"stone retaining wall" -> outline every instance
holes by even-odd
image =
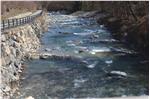
[[[43,33],[46,29],[47,31],[48,23],[46,19],[48,18],[46,14],[42,14],[44,15],[40,17],[33,22],[25,25],[10,29],[2,32],[1,37],[1,76],[2,82],[1,86],[1,90],[0,90],[5,99],[9,99],[12,94],[17,90],[18,83],[16,82],[18,81],[20,77],[20,73],[22,72],[23,68],[23,63],[24,59],[33,57],[31,56],[36,53],[40,46],[39,36]]]

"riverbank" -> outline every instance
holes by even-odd
[[[48,18],[46,13],[43,13],[43,15],[39,17],[32,22],[24,25],[9,29],[2,32],[1,39],[1,54],[2,52],[1,59],[2,64],[1,69],[2,67],[1,71],[2,81],[1,92],[5,99],[9,99],[13,94],[15,92],[18,90],[20,76],[23,71],[24,67],[24,59],[27,59],[34,58],[37,53],[37,49],[38,50],[40,46],[40,42],[39,38],[42,33],[48,30]]]
[[[78,11],[72,14],[72,15],[80,17],[88,18],[92,18],[96,19],[98,23],[102,26],[103,25],[109,30],[110,30],[114,38],[120,41],[125,44],[126,44],[126,46],[132,49],[133,49],[138,52],[146,59],[148,59],[149,47],[149,34],[148,27],[148,16],[145,16],[138,20],[139,21],[133,22],[129,20],[123,19],[118,18],[117,16],[113,16],[109,13],[103,12],[97,10],[95,11]]]
[[[99,24],[104,24],[112,33],[112,34],[114,37],[115,38],[126,44],[126,45],[132,49],[133,49],[138,52],[142,55],[147,59],[148,59],[149,55],[148,56],[149,50],[148,51],[149,47],[149,34],[148,27],[149,29],[148,20],[148,16],[145,16],[140,19],[136,22],[132,23],[131,21],[123,19],[120,19],[116,17],[112,16],[106,16],[102,18],[97,19]]]

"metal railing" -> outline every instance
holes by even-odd
[[[16,18],[4,20],[1,21],[1,30],[3,30],[15,27],[25,24],[31,22],[38,17],[42,15],[42,10],[39,10],[34,13],[28,16],[20,18]]]

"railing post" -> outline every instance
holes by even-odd
[[[22,24],[24,24],[24,18],[22,18]]]
[[[3,29],[17,26],[30,22],[31,22],[37,18],[38,17],[42,15],[42,10],[41,12],[37,11],[39,12],[36,12],[33,14],[32,15],[21,18],[11,19],[6,20],[2,20],[1,26],[4,27],[1,29],[5,30]]]
[[[28,17],[25,17],[25,24],[26,22],[26,18]]]
[[[8,29],[10,27],[10,23],[8,18]]]
[[[28,22],[30,22],[29,19],[29,15],[28,18]]]
[[[24,23],[24,17],[22,18],[23,20],[23,25]]]
[[[21,18],[19,18],[19,23],[20,21],[19,25],[21,25]]]
[[[2,22],[3,26],[3,31],[5,27],[5,24],[4,19]]]
[[[31,22],[31,16],[29,16],[29,22]]]
[[[14,19],[12,19],[13,26],[14,28]]]
[[[29,23],[29,17],[28,15],[27,20]]]
[[[18,19],[16,19],[16,27],[18,24]]]
[[[23,19],[24,21],[24,25],[25,23],[25,17]]]
[[[27,15],[27,22],[29,22],[29,17]]]
[[[31,19],[31,23],[32,21],[32,16],[30,17]]]
[[[23,18],[24,20],[24,25],[25,23],[25,17]]]
[[[28,15],[26,18],[26,22],[28,22]]]

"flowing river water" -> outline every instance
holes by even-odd
[[[26,62],[27,67],[23,75],[23,80],[21,80],[20,95],[14,98],[23,99],[26,97],[31,96],[37,99],[52,99],[57,98],[61,99],[66,98],[70,99],[75,98],[90,98],[109,97],[113,97],[120,96],[118,97],[133,96],[148,95],[148,63],[137,53],[132,50],[128,49],[125,45],[118,41],[114,39],[109,31],[102,25],[97,24],[95,20],[93,19],[79,18],[75,16],[59,14],[49,14],[51,22],[49,26],[49,31],[42,36],[41,39],[42,46],[41,47],[40,52],[44,52],[54,54],[60,56],[65,56],[60,58],[53,57],[45,59],[37,59],[31,60]]]

